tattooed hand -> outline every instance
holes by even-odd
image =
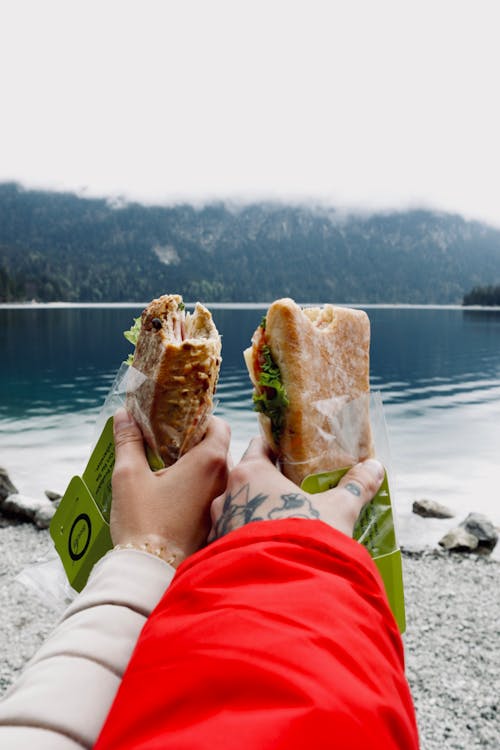
[[[351,536],[358,516],[363,506],[373,498],[380,486],[384,473],[383,467],[378,461],[370,460],[357,464],[344,476],[337,487],[324,493],[312,495],[303,492],[294,484],[280,473],[271,460],[271,456],[262,440],[256,437],[250,444],[240,462],[230,473],[225,493],[214,500],[211,507],[212,519],[212,528],[209,541],[219,538],[233,530],[254,521],[292,518],[318,519]]]

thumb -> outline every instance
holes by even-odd
[[[368,459],[353,466],[342,478],[335,489],[330,491],[337,497],[342,494],[347,499],[350,495],[351,502],[354,498],[358,504],[358,513],[364,505],[371,501],[378,491],[384,478],[385,471],[383,465],[378,461],[374,459]]]
[[[247,462],[258,460],[263,460],[273,464],[272,457],[272,451],[263,440],[261,437],[255,437],[250,442],[248,446],[240,460],[240,464]]]
[[[127,412],[125,408],[121,407],[116,411],[113,421],[115,452],[115,465],[125,463],[130,465],[139,464],[143,464],[148,465],[144,449],[143,436],[137,424],[131,415]]]

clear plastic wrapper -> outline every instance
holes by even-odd
[[[72,588],[69,582],[61,560],[54,551],[53,555],[44,560],[30,564],[20,571],[15,580],[25,586],[48,606],[59,613],[73,601],[78,592]]]
[[[120,371],[123,380],[116,379],[117,396],[125,394],[125,405],[138,423],[145,438],[148,449],[148,458],[153,469],[160,468],[165,465],[171,465],[201,440],[206,431],[209,417],[213,409],[212,398],[199,399],[192,395],[184,401],[172,399],[168,389],[159,387],[155,382],[136,369],[131,365],[126,372]],[[165,420],[155,424],[151,421],[151,409],[149,404],[153,398],[158,402],[164,399],[168,402],[168,410]]]
[[[280,457],[280,464],[287,474],[292,471],[302,477],[301,486],[312,475],[316,475],[322,483],[323,490],[333,488],[350,467],[369,457],[375,457],[385,466],[387,477],[390,472],[390,458],[387,431],[383,411],[381,395],[377,391],[347,402],[346,397],[338,397],[313,403],[310,410],[323,414],[324,422],[317,422],[317,438],[310,443],[315,447],[319,444],[324,448],[317,453],[313,449],[305,461],[293,461],[287,456]],[[374,556],[394,551],[396,547],[396,538],[391,507],[389,487],[384,503],[384,495],[365,507],[356,526],[355,538],[366,546]]]
[[[150,387],[151,380],[133,366],[123,363],[117,373],[96,421],[94,445],[97,441],[107,421],[121,405],[127,407],[130,396]],[[194,407],[184,410],[182,421],[178,422],[177,427],[165,425],[164,428],[176,450],[178,459],[193,445],[193,435],[196,430],[196,438],[203,436],[209,418],[216,403],[201,409]],[[140,414],[136,414],[136,420],[140,424],[141,430],[146,437],[148,459],[153,470],[162,468],[163,462],[159,454],[158,443],[154,435],[154,431],[147,413],[140,409],[141,400],[136,400],[136,409],[140,410]]]
[[[355,529],[354,535],[357,540],[365,546],[374,558],[385,554],[389,554],[399,549],[397,538],[397,516],[392,506],[391,499],[390,477],[392,476],[392,470],[388,435],[384,415],[382,398],[379,392],[371,393],[370,406],[370,418],[373,436],[375,457],[384,465],[386,472],[386,479],[374,502],[367,505],[361,514]]]
[[[302,480],[301,487],[306,491],[312,493],[322,492],[335,487],[351,466],[367,457],[367,455],[352,455],[353,448],[363,443],[357,435],[360,426],[366,425],[358,419],[368,407],[371,430],[372,451],[369,455],[375,456],[385,467],[385,475],[382,485],[373,500],[365,506],[359,517],[355,527],[353,537],[365,547],[373,559],[382,577],[390,605],[401,632],[406,628],[401,554],[397,538],[396,520],[392,503],[389,477],[391,477],[389,444],[381,397],[380,393],[372,393],[365,399],[357,399],[346,404],[330,416],[331,430],[329,437],[332,446],[338,444],[338,449],[316,455],[313,453],[311,462],[306,462],[309,467],[316,464],[323,467],[319,472],[311,473]],[[352,459],[342,465],[342,458],[350,453]],[[334,456],[338,457],[339,464],[333,465]],[[320,408],[327,411],[328,407],[323,402]],[[331,462],[328,467],[324,463],[325,459]]]
[[[279,457],[283,473],[299,485],[306,475],[353,465],[359,461],[372,456],[374,452],[370,415],[371,405],[371,394],[367,393],[357,398],[349,400],[347,396],[336,396],[311,403],[303,419],[303,431],[297,440],[287,441],[292,443],[293,452],[280,450]]]

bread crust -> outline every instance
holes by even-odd
[[[221,360],[221,340],[210,312],[198,302],[193,313],[184,315],[181,295],[165,295],[152,301],[142,313],[140,333],[134,355],[132,375],[126,401],[127,408],[139,425],[150,448],[168,467],[200,441],[205,434],[209,417],[213,408],[213,397],[217,384]]]
[[[299,486],[306,475],[352,465],[373,455],[373,444],[369,416],[369,358],[370,330],[369,319],[363,311],[331,305],[302,309],[291,299],[286,298],[275,301],[270,307],[266,317],[265,337],[273,358],[280,369],[282,381],[288,395],[289,405],[285,411],[284,426],[277,446],[273,441],[268,418],[259,414],[262,428],[270,445],[277,452],[284,474]],[[255,372],[251,377],[255,386]]]

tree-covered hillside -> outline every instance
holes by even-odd
[[[466,306],[472,305],[489,306],[500,306],[500,284],[495,286],[475,287],[463,297],[463,304]]]
[[[164,292],[180,292],[187,300],[224,301],[267,301],[286,294],[300,301],[442,303],[459,303],[471,288],[500,282],[500,231],[456,216],[420,210],[386,214],[343,216],[333,210],[275,204],[255,204],[234,208],[219,203],[198,208],[188,205],[157,207],[129,204],[117,206],[105,200],[81,198],[73,194],[26,190],[13,183],[0,184],[0,301],[145,301]]]

